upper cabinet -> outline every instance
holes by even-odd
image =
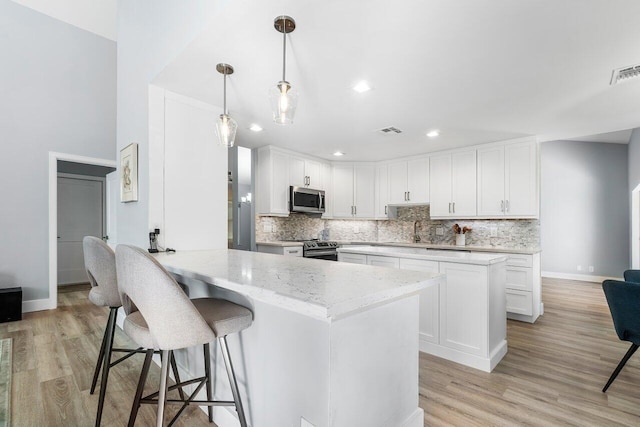
[[[429,157],[418,157],[413,159],[394,162],[388,164],[388,187],[389,191],[388,200],[388,204],[395,205],[411,204],[416,205],[425,204],[429,203]]]
[[[309,187],[315,189],[326,190],[331,181],[331,167],[329,163],[325,163],[311,158],[306,158],[294,153],[270,146],[258,148],[257,156],[256,189],[256,214],[261,215],[284,216],[289,214],[289,186]]]
[[[332,182],[333,206],[333,218],[375,218],[375,192],[376,172],[374,164],[364,163],[338,163],[333,166]]]
[[[386,164],[378,164],[376,167],[375,196],[375,219],[388,219],[389,195],[389,172],[388,174],[389,166]]]
[[[480,217],[534,218],[539,216],[538,144],[535,140],[505,145],[482,148],[477,149],[478,154],[477,191],[478,191],[477,214]]]
[[[430,213],[431,217],[462,218],[476,216],[476,150],[469,150],[431,156],[430,163]]]
[[[289,177],[290,185],[301,187],[307,187],[315,189],[320,189],[324,190],[324,184],[321,173],[322,167],[320,162],[295,156],[289,156]]]

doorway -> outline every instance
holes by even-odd
[[[631,269],[640,269],[640,184],[631,192],[631,203],[632,207],[631,218]]]
[[[107,180],[106,176],[116,170],[116,161],[50,152],[49,157],[49,297],[46,308],[53,309],[57,307],[57,284],[87,283],[82,250],[82,238],[86,235],[94,235],[99,238],[106,237],[106,213],[109,208],[106,185]]]

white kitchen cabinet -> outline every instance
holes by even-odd
[[[433,343],[438,344],[439,340],[439,304],[440,299],[439,295],[440,289],[440,284],[430,287],[420,292],[420,340]],[[402,258],[399,261],[399,268],[405,270],[422,271],[432,273],[439,273],[439,267],[438,262],[434,261]]]
[[[375,200],[375,212],[374,214],[376,219],[388,219],[389,191],[389,183],[388,164],[380,164],[376,166]]]
[[[255,198],[256,202],[256,213],[260,215],[283,216],[288,216],[289,212],[288,206],[289,180],[289,155],[279,151],[270,149],[272,147],[263,147],[258,150],[258,161]]]
[[[534,323],[543,312],[543,305],[541,299],[541,282],[540,253],[534,254],[509,254],[507,259],[505,288],[507,305],[506,309],[508,318],[525,322]]]
[[[388,167],[389,185],[389,204],[394,205],[399,205],[410,204],[417,205],[429,203],[429,157],[419,157],[412,159],[389,163]]]
[[[311,160],[296,156],[289,156],[289,177],[290,185],[302,187],[307,187],[315,189],[324,189],[321,171],[321,163],[313,160]]]
[[[476,150],[468,150],[432,156],[430,160],[430,185],[431,217],[464,218],[476,216]]]
[[[367,264],[369,265],[383,267],[392,268],[396,268],[396,269],[400,267],[400,262],[399,258],[391,257],[381,256],[367,255]]]
[[[256,206],[258,215],[285,216],[289,214],[289,186],[311,187],[315,189],[326,190],[330,180],[331,168],[330,164],[309,158],[290,151],[270,146],[258,148],[256,179]],[[329,175],[324,177],[325,172]]]
[[[478,162],[477,185],[478,196],[477,213],[479,217],[497,217],[526,218],[539,216],[538,144],[535,140],[531,140],[499,146],[493,146],[478,149]]]
[[[375,165],[367,163],[343,163],[334,165],[332,177],[333,207],[333,218],[375,218]]]
[[[339,253],[338,256],[338,262],[342,262],[365,265],[367,264],[367,255],[356,254],[344,253]]]
[[[295,244],[291,246],[279,245],[257,244],[257,245],[257,252],[276,254],[287,256],[299,257],[303,257],[303,247],[299,244]]]
[[[332,179],[332,168],[331,164],[327,163],[321,163],[321,171],[322,185],[321,189],[326,191],[325,196],[325,212],[322,217],[325,218],[332,218],[333,214],[333,202]]]

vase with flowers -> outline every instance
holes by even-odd
[[[455,234],[456,240],[456,245],[459,246],[465,246],[466,244],[465,238],[465,234],[472,231],[472,228],[470,227],[465,226],[461,228],[457,223],[453,225],[453,230]]]

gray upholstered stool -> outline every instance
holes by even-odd
[[[122,305],[117,286],[115,259],[115,253],[106,243],[95,237],[88,236],[83,238],[83,246],[85,267],[92,287],[89,294],[89,299],[93,304],[103,307],[109,307],[110,311],[92,381],[90,393],[94,394],[101,367],[102,369],[102,377],[96,419],[96,426],[100,426],[108,378],[109,370],[112,365],[110,360],[113,349],[113,342],[115,333],[117,309]]]
[[[133,246],[119,245],[116,250],[118,284],[126,315],[124,331],[139,345],[147,349],[145,361],[136,392],[128,426],[134,425],[140,403],[158,403],[157,426],[163,426],[164,407],[166,403],[182,405],[180,409],[169,425],[174,423],[188,405],[208,406],[210,422],[212,419],[212,406],[235,406],[242,427],[247,425],[226,338],[228,334],[239,332],[252,324],[253,315],[249,309],[225,300],[206,298],[190,300],[170,274],[152,257],[144,250]],[[175,386],[167,387],[169,363],[175,350],[203,344],[205,361],[205,376],[183,382],[177,377]],[[219,340],[234,400],[230,401],[213,401],[210,359],[210,341]],[[154,350],[161,350],[162,359],[160,391],[143,398],[142,394]],[[186,385],[198,383],[196,390],[186,399],[167,399],[167,390],[180,389]],[[195,395],[206,385],[207,401],[194,400]]]

